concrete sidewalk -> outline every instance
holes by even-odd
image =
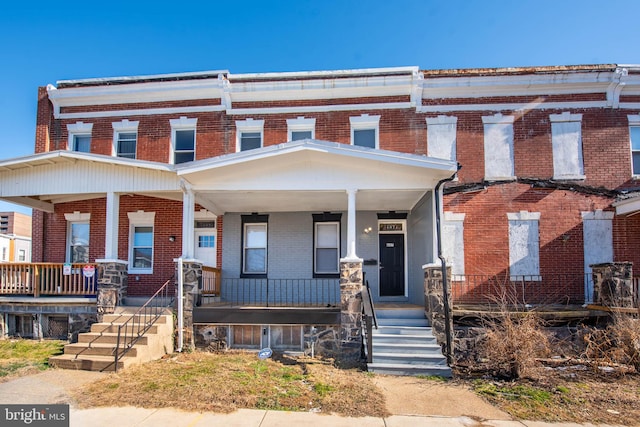
[[[229,414],[183,412],[172,409],[148,409],[127,407],[117,408],[96,408],[81,410],[72,408],[70,413],[71,427],[99,426],[136,427],[207,427],[211,426],[240,427],[293,427],[301,425],[313,426],[350,427],[358,426],[369,427],[413,427],[417,426],[458,427],[561,427],[593,426],[592,424],[550,423],[527,421],[484,420],[480,421],[465,417],[416,416],[396,415],[384,418],[368,417],[357,418],[311,413],[241,409]]]
[[[292,427],[300,425],[346,427],[360,426],[383,427],[406,427],[425,426],[456,427],[460,426],[471,427],[574,427],[582,425],[571,423],[548,423],[529,421],[499,420],[479,420],[466,417],[457,417],[405,415],[394,415],[387,417],[346,417],[305,412],[292,412],[242,409],[229,414],[188,412],[174,409],[149,409],[133,407],[102,407],[87,409],[74,408],[73,404],[70,408],[70,427],[201,427],[210,426],[273,427],[277,426]],[[106,375],[98,372],[55,370],[48,370],[37,374],[22,377],[0,384],[0,404],[48,404],[71,403],[69,392],[85,383],[96,381]],[[591,424],[583,424],[582,426],[594,426]]]

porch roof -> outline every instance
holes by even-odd
[[[640,191],[635,191],[624,196],[620,198],[611,205],[616,208],[616,215],[625,215],[629,216],[634,215],[640,213]]]
[[[182,200],[182,192],[179,179],[176,175],[172,165],[110,156],[69,151],[54,151],[0,161],[0,199],[37,209],[52,212],[55,203],[85,200],[105,196],[107,192],[145,194],[178,200]]]
[[[175,166],[178,175],[191,185],[198,203],[217,214],[226,212],[275,211],[345,210],[347,206],[347,190],[357,190],[357,210],[409,210],[442,179],[450,176],[458,169],[455,162],[418,155],[373,149],[319,140],[303,140],[285,143]]]

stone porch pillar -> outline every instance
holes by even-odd
[[[595,304],[610,307],[634,308],[638,297],[633,286],[632,262],[619,262],[615,263],[591,264],[594,287],[593,300]]]
[[[453,354],[453,349],[447,349],[447,333],[446,323],[445,310],[449,310],[449,329],[452,335],[449,342],[454,343],[453,330],[453,326],[451,302],[451,291],[450,285],[448,290],[449,298],[449,307],[445,307],[442,278],[442,267],[440,263],[427,264],[423,266],[424,276],[425,314],[431,325],[433,333],[441,347],[444,355]],[[447,273],[448,283],[451,283],[451,267],[447,267]]]
[[[341,321],[339,361],[343,366],[352,366],[360,363],[363,340],[362,333],[362,301],[361,292],[363,285],[363,276],[362,272],[363,260],[340,259],[340,283],[341,305]]]
[[[189,350],[195,348],[194,332],[193,327],[193,309],[199,303],[200,293],[200,285],[202,278],[202,263],[195,260],[190,260],[182,259],[183,271],[182,270],[183,289],[182,299],[183,299],[182,343],[176,342],[176,348],[182,348],[183,350]],[[179,260],[176,260],[176,271],[179,275]],[[180,335],[176,334],[177,338]]]
[[[128,280],[128,263],[125,261],[105,259],[98,259],[96,262],[98,267],[97,270],[98,277],[97,282],[97,308],[99,320],[101,320],[103,314],[109,314],[115,312],[115,307],[122,304],[127,294]]]

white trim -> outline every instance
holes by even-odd
[[[640,114],[636,115],[628,115],[628,125],[629,137],[630,163],[631,173],[633,179],[640,179],[640,171],[634,171],[634,161],[633,157],[634,151],[637,153],[640,153],[640,150],[634,150],[633,148],[633,143],[631,135],[632,128],[640,128]]]
[[[93,123],[85,123],[81,121],[72,124],[67,124],[68,136],[68,144],[67,149],[70,151],[77,151],[75,144],[75,137],[80,136],[88,136],[91,138]]]
[[[520,111],[552,109],[576,109],[603,108],[607,107],[606,101],[564,102],[545,102],[541,101],[537,103],[519,103],[473,104],[439,105],[418,106],[415,110],[419,113],[446,113],[464,111]],[[627,108],[631,109],[640,108],[640,103],[636,104],[621,104],[619,108]],[[469,96],[464,97],[469,99]]]
[[[626,116],[628,117],[629,126],[640,126],[640,114],[636,114],[634,115],[630,115]]]
[[[155,254],[155,236],[156,232],[155,225],[155,212],[146,212],[142,210],[138,210],[137,212],[128,212],[127,214],[129,221],[129,232],[128,237],[129,241],[128,250],[128,274],[153,274],[153,269]],[[152,249],[151,268],[134,267],[133,256],[135,229],[137,227],[144,227],[149,225],[152,229]]]
[[[517,213],[507,213],[508,221],[539,221],[541,216],[541,212],[535,212],[521,211]]]
[[[113,133],[112,154],[113,156],[118,157],[118,147],[119,135],[122,133],[136,133],[136,150],[134,154],[134,158],[137,158],[138,137],[138,133],[139,121],[129,121],[128,119],[124,119],[119,122],[112,122]]]
[[[464,221],[466,214],[467,213],[457,213],[448,211],[444,211],[444,221],[450,221],[448,222],[459,221]]]
[[[169,164],[175,164],[175,159],[176,131],[186,131],[193,130],[193,160],[196,160],[196,151],[197,129],[197,118],[189,118],[182,116],[178,119],[170,119],[171,133],[171,140],[170,155]]]
[[[292,141],[292,132],[311,132],[311,139],[315,139],[315,132],[316,118],[305,118],[301,116],[294,119],[286,119],[288,131],[287,141]]]
[[[380,115],[375,115],[371,116],[368,114],[363,114],[359,116],[353,116],[349,117],[350,125],[350,141],[351,145],[355,145],[354,140],[354,135],[355,131],[362,130],[374,130],[375,144],[373,148],[379,149],[380,145],[379,136],[379,129]]]
[[[75,222],[85,222],[90,221],[91,213],[80,213],[79,211],[75,211],[72,213],[66,213],[64,214],[65,218],[66,221]]]
[[[588,220],[611,220],[615,217],[615,212],[609,211],[604,211],[599,209],[594,211],[581,211],[581,217],[583,221]]]
[[[252,118],[248,118],[244,120],[239,120],[235,121],[236,129],[236,152],[241,152],[241,137],[243,133],[260,133],[260,147],[264,147],[264,119],[255,120]]]
[[[513,124],[515,120],[515,116],[509,115],[505,116],[500,113],[496,113],[495,115],[491,116],[482,116],[482,120],[483,124]]]
[[[227,110],[227,114],[234,115],[252,115],[275,114],[297,114],[322,112],[349,111],[382,110],[401,109],[409,109],[415,106],[410,102],[395,102],[391,103],[352,104],[332,105],[307,106],[287,107],[246,108],[235,108]],[[319,99],[326,99],[320,96]]]
[[[404,67],[373,68],[355,69],[331,70],[288,72],[258,73],[254,73],[234,74],[228,73],[228,79],[233,80],[250,79],[248,80],[263,79],[295,78],[297,77],[304,78],[315,77],[313,76],[328,78],[354,76],[368,74],[375,76],[379,74],[412,74],[419,71],[419,66],[408,66]]]
[[[549,116],[550,120],[552,123],[557,122],[581,122],[582,120],[582,114],[573,114],[569,112],[562,112],[564,113],[556,114],[550,114]]]
[[[221,105],[216,105],[214,106],[204,106],[186,107],[164,108],[139,109],[123,110],[111,110],[91,112],[67,113],[62,113],[57,115],[56,118],[63,119],[81,119],[100,118],[126,116],[141,116],[168,114],[185,114],[207,112],[225,111],[225,107]]]

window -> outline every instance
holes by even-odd
[[[91,141],[92,123],[76,122],[78,123],[66,125],[69,134],[68,143],[69,150],[88,153],[91,152]]]
[[[464,223],[465,213],[444,212],[442,248],[448,264],[451,266],[451,273],[455,276],[464,276]]]
[[[295,119],[287,119],[288,135],[288,141],[292,141],[308,139],[315,139],[315,118],[309,118],[299,117]]]
[[[583,244],[586,302],[593,302],[593,281],[589,280],[592,275],[592,270],[591,265],[596,264],[612,262],[614,258],[613,241],[613,226],[614,212],[610,211],[594,210],[596,211],[584,211],[580,213],[583,221]]]
[[[632,172],[633,176],[640,176],[640,114],[636,115],[628,115],[629,127],[630,142],[631,150]]]
[[[215,236],[213,235],[199,235],[198,238],[198,247],[201,248],[214,248],[215,246]]]
[[[456,137],[457,117],[441,116],[434,118],[426,118],[427,126],[427,148],[428,156],[438,158],[454,161],[456,160]]]
[[[299,325],[270,325],[269,329],[270,335],[270,343],[269,347],[275,350],[303,350],[302,327]]]
[[[339,273],[340,241],[340,224],[341,214],[322,213],[324,214],[313,214],[314,228],[314,277],[336,277]]]
[[[197,119],[189,119],[185,117],[180,117],[180,119],[173,119],[169,121],[172,129],[172,164],[178,164],[193,161],[195,160],[196,132]]]
[[[266,277],[267,271],[267,261],[268,215],[242,215],[242,222],[243,229],[242,242],[243,251],[242,254],[242,275],[253,277]]]
[[[26,252],[24,249],[20,249],[18,252],[18,261],[22,262],[26,261]]]
[[[114,130],[114,154],[119,157],[135,159],[136,157],[137,131],[139,122],[137,121],[132,122],[126,119],[121,122],[111,123]]]
[[[237,133],[236,148],[237,152],[250,150],[260,148],[263,146],[263,136],[264,120],[254,120],[250,118],[242,121],[236,121],[236,135]]]
[[[514,116],[504,116],[499,113],[493,116],[483,116],[482,119],[484,126],[484,146],[485,180],[507,180],[514,179],[515,175],[514,160],[514,146],[513,148],[514,137],[513,128]]]
[[[90,230],[89,226],[90,218],[90,213],[81,213],[77,211],[72,213],[66,213],[65,218],[67,221],[67,248],[65,258],[66,262],[75,263],[85,263],[89,262],[89,246]]]
[[[2,259],[0,260],[5,261],[7,261],[7,249],[9,248],[5,247],[2,247]]]
[[[356,117],[350,117],[351,131],[351,144],[357,146],[372,148],[379,148],[379,122],[380,116],[369,116],[368,114],[364,114]]]
[[[553,178],[557,180],[567,180],[584,179],[583,154],[581,136],[581,125],[582,115],[565,112],[561,114],[550,114],[552,133],[553,165],[554,169]]]
[[[229,328],[232,330],[230,347],[234,348],[255,349],[260,349],[262,344],[261,337],[262,327],[258,325],[234,325]]]
[[[539,243],[539,225],[540,213],[532,212],[522,211],[518,213],[508,213],[509,227],[509,252],[510,274],[512,280],[518,280],[523,279],[527,281],[540,280]]]
[[[154,240],[154,226],[155,212],[149,212],[139,211],[137,212],[129,212],[128,215],[130,225],[129,246],[129,273],[150,274],[153,272]]]

